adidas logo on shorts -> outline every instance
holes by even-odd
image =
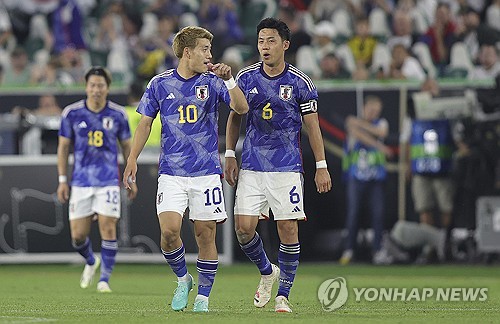
[[[297,206],[291,211],[294,212],[299,212],[302,210]]]
[[[222,211],[218,206],[213,213],[222,213]]]

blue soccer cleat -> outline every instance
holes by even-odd
[[[174,292],[174,295],[172,301],[171,306],[174,311],[180,311],[184,310],[187,306],[188,302],[188,296],[193,287],[193,278],[189,273],[188,275],[188,280],[186,281],[178,281],[178,285]]]

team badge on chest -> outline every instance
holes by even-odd
[[[204,101],[208,99],[209,98],[209,94],[208,85],[205,85],[201,86],[196,86],[195,88],[196,98],[199,100]]]
[[[111,130],[113,127],[113,118],[109,117],[104,117],[102,121],[103,121],[103,128],[107,130]]]
[[[282,100],[288,101],[292,98],[292,94],[293,86],[289,85],[280,85],[280,89],[279,96]]]

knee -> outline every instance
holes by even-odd
[[[162,239],[167,245],[171,245],[175,243],[178,239],[180,236],[180,231],[174,229],[168,228],[164,228],[166,229],[161,229],[161,235]]]
[[[241,224],[239,224],[235,226],[235,230],[238,241],[240,244],[244,244],[248,242],[252,239],[255,234],[255,229],[250,227],[251,226],[245,226]]]
[[[79,246],[85,243],[87,237],[83,231],[72,231],[71,235],[73,244],[77,246]]]

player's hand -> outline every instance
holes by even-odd
[[[57,190],[57,195],[59,202],[64,203],[68,201],[69,197],[69,193],[70,191],[68,183],[64,182],[65,183],[59,183]]]
[[[316,169],[315,180],[316,185],[318,193],[325,193],[331,190],[332,184],[330,175],[327,168],[318,168],[320,169]]]
[[[129,159],[125,168],[122,181],[123,181],[124,187],[129,190],[132,190],[132,184],[135,184],[136,180],[137,166],[137,161],[135,160]]]
[[[232,157],[226,157],[225,160],[224,175],[226,180],[230,186],[235,186],[237,182],[239,170],[237,163],[237,159]]]
[[[136,183],[132,183],[131,185],[130,183],[130,190],[128,190],[127,196],[129,200],[133,200],[137,196],[138,190],[137,184]]]
[[[223,63],[211,64],[213,63],[208,63],[207,65],[208,69],[218,76],[219,77],[224,80],[228,80],[232,77],[231,68],[230,66]]]

